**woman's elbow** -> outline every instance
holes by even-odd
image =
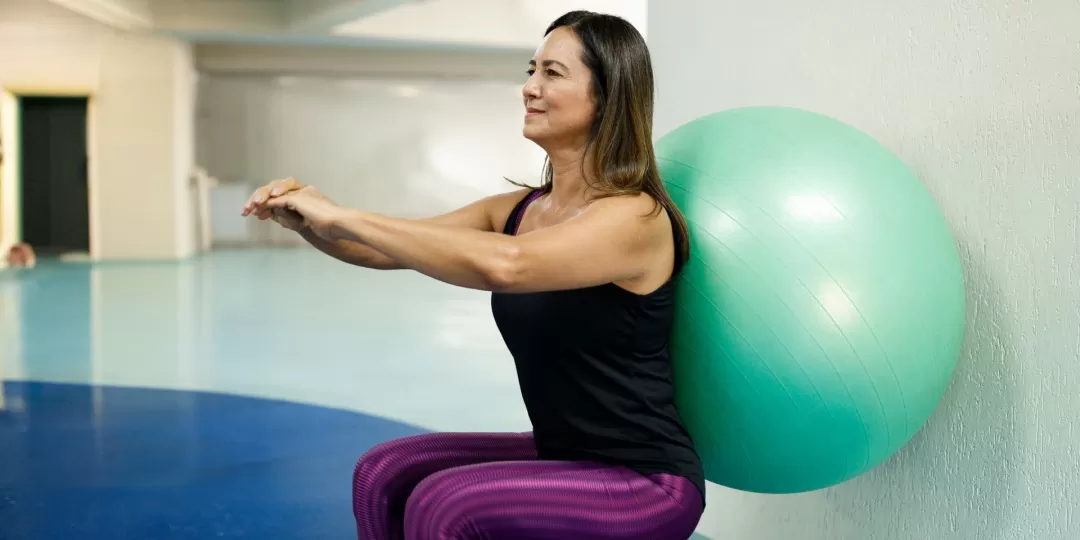
[[[515,292],[524,288],[527,277],[525,256],[520,246],[510,243],[497,249],[495,254],[482,264],[482,275],[487,289],[493,292]]]

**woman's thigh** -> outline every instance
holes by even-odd
[[[536,450],[532,435],[528,433],[435,433],[397,439],[375,446],[360,458],[354,470],[353,483],[353,507],[360,539],[383,540],[400,538],[405,504],[407,499],[418,484],[430,475],[456,467],[483,463],[513,460],[536,460]]]
[[[534,461],[489,463],[448,469],[430,476],[418,485],[408,500],[405,511],[405,540],[561,540],[566,539],[685,540],[692,535],[703,511],[703,501],[696,487],[684,478],[668,475],[642,475],[625,468],[578,462]]]

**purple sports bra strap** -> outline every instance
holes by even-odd
[[[543,195],[543,191],[539,190],[534,190],[525,197],[516,205],[508,218],[507,224],[504,228],[504,234],[516,235],[526,208],[536,199]]]

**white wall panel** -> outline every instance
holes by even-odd
[[[292,176],[316,186],[340,203],[399,217],[424,217],[445,212],[487,195],[515,188],[504,177],[532,183],[539,181],[544,153],[521,135],[522,107],[520,87],[517,83],[404,79],[400,80],[211,75],[202,78],[198,127],[199,162],[225,184],[244,184],[252,188],[276,178]],[[290,242],[295,236],[265,222],[251,227],[252,241]],[[230,216],[215,214],[214,219],[233,220]]]

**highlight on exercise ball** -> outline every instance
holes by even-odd
[[[703,459],[708,480],[731,488],[760,493],[795,493],[833,486],[871,470],[903,447],[928,419],[951,381],[964,331],[965,304],[962,271],[953,238],[935,202],[915,174],[883,146],[864,133],[826,116],[791,108],[750,107],[716,113],[685,124],[657,141],[657,155],[666,186],[690,222],[692,257],[678,281],[678,311],[671,340],[678,404]]]

